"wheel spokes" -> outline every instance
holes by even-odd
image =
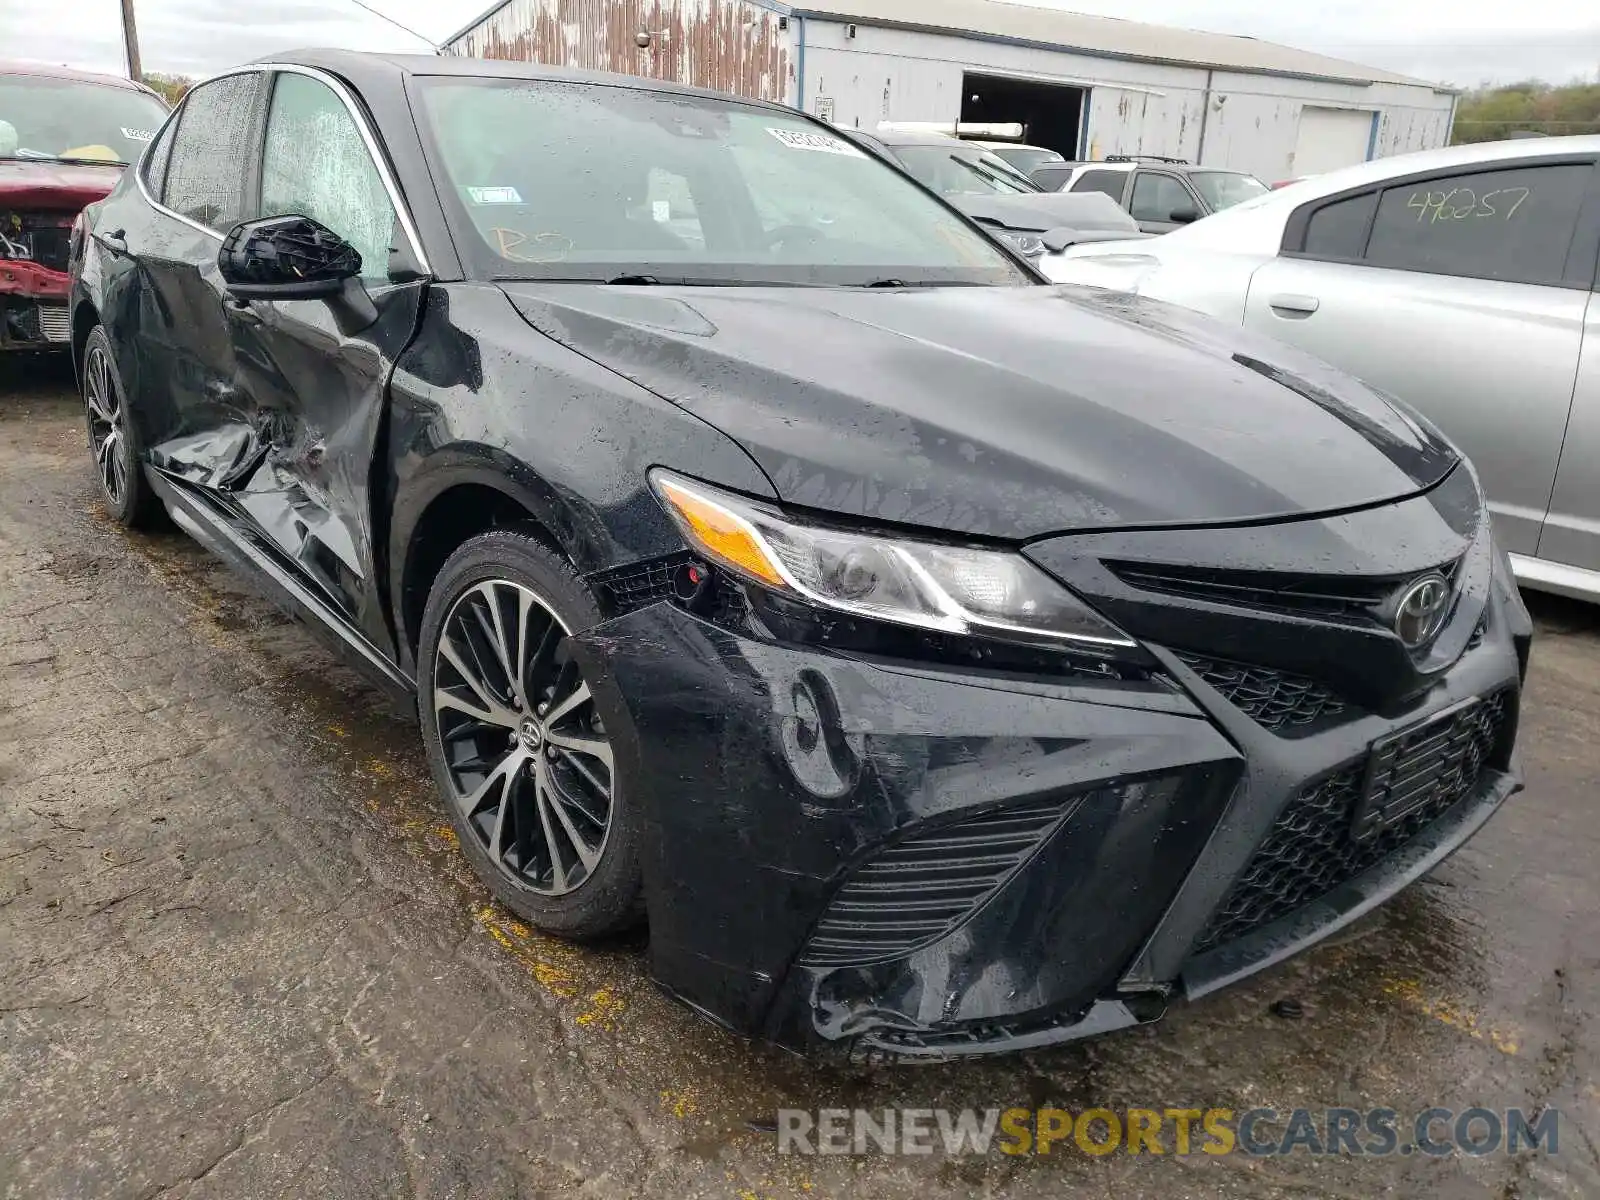
[[[558,785],[554,781],[546,761],[541,761],[536,768],[535,783],[541,809],[541,817],[549,844],[552,860],[559,863],[561,859],[556,830],[582,866],[585,878],[593,870],[600,858],[600,847],[591,844],[578,830],[574,824]],[[552,816],[555,820],[555,829],[549,823]]]
[[[551,730],[546,733],[546,740],[556,747],[596,759],[604,764],[609,772],[613,767],[613,758],[609,742],[593,737],[587,737]]]
[[[503,801],[503,786],[521,770],[526,762],[526,756],[519,750],[511,750],[490,770],[478,787],[466,794],[457,794],[456,801],[464,816],[470,819],[486,807],[488,801],[497,788],[501,788]]]
[[[448,628],[439,643],[439,654],[453,669],[471,695],[465,696],[435,684],[435,710],[451,709],[461,712],[478,721],[508,729],[515,729],[521,717],[517,713],[500,702],[491,686],[481,678],[481,671],[469,666],[455,644]]]
[[[566,644],[567,630],[532,589],[507,580],[486,580],[465,589],[449,611],[434,654],[434,718],[461,814],[496,868],[532,890],[558,896],[581,886],[599,865],[607,842],[614,797],[613,754],[594,710],[593,696]]]
[[[98,448],[96,454],[103,483],[109,495],[116,501],[120,496],[123,479],[123,467],[120,450],[120,431],[113,427]]]
[[[469,602],[468,609],[472,614],[479,632],[493,654],[511,699],[518,705],[526,705],[517,671],[513,666],[515,651],[507,641],[500,601],[496,594],[496,584],[481,584],[475,591],[482,599],[482,603]],[[477,639],[473,639],[475,649]]]

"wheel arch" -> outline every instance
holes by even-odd
[[[391,536],[391,584],[401,655],[414,668],[421,632],[422,617],[433,582],[452,553],[469,538],[498,529],[515,528],[537,537],[581,572],[593,570],[600,560],[600,546],[591,531],[596,525],[578,519],[570,505],[520,463],[485,447],[451,453],[450,460],[430,467],[426,479],[409,485],[396,507]]]
[[[80,296],[73,308],[71,323],[71,352],[75,379],[80,389],[82,388],[82,369],[86,343],[91,330],[100,323],[99,311],[92,299],[86,296]]]

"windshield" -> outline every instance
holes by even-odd
[[[954,144],[948,147],[935,145],[895,146],[892,151],[910,173],[930,189],[944,196],[1031,194],[1041,190],[992,153]]]
[[[900,283],[1015,284],[1033,280],[990,242],[874,156],[797,114],[732,101],[616,86],[546,81],[434,77],[423,79],[423,104],[433,146],[449,184],[446,195],[477,267],[489,277],[679,283],[849,285]]]
[[[162,102],[144,93],[108,85],[36,75],[0,75],[0,158],[70,160],[122,163],[135,162],[168,114]]]
[[[1029,175],[1041,166],[1065,161],[1064,156],[1057,151],[1028,146],[992,147],[994,153],[1020,172]]]
[[[1214,171],[1190,172],[1189,178],[1213,211],[1220,211],[1256,197],[1270,190],[1263,182],[1251,175],[1234,172]]]

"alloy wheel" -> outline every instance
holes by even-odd
[[[517,582],[493,580],[475,584],[456,599],[444,621],[435,655],[432,708],[453,794],[451,800],[498,870],[520,885],[550,897],[569,894],[591,877],[605,850],[613,810],[614,780],[612,747],[580,669],[570,652],[567,629],[535,591]]]
[[[84,393],[88,418],[90,443],[107,497],[113,505],[121,506],[126,496],[130,466],[127,460],[127,444],[124,429],[122,407],[113,377],[113,367],[108,354],[102,346],[91,345],[84,367]]]

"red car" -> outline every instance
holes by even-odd
[[[108,195],[128,163],[135,162],[169,113],[166,105],[152,90],[123,78],[47,66],[0,63],[0,351],[65,349],[71,344],[67,306],[69,242],[74,221],[84,207]]]

